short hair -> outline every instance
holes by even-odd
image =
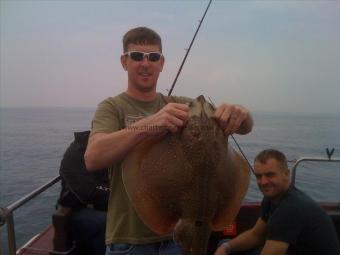
[[[124,52],[128,52],[128,45],[131,44],[148,45],[146,44],[154,45],[158,45],[161,53],[162,51],[162,45],[161,38],[158,33],[151,29],[146,27],[137,27],[132,29],[125,33],[123,37],[123,48]]]
[[[259,162],[263,164],[265,164],[267,161],[268,160],[272,158],[276,160],[281,165],[282,169],[288,170],[288,166],[286,156],[281,152],[277,150],[273,149],[267,149],[262,151],[255,157],[254,162],[258,161]]]

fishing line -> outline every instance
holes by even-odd
[[[254,175],[255,177],[255,173],[253,168],[245,154],[241,148],[235,137],[231,134],[231,136],[238,148],[238,149],[246,161],[249,166],[251,171]],[[210,102],[213,106],[215,109],[216,107],[215,105],[209,96],[208,98]]]
[[[247,162],[251,170],[255,177],[255,172],[253,168],[245,154],[238,143],[234,136],[231,134],[231,136],[238,148],[240,152]]]
[[[212,2],[212,0],[210,0],[201,19],[193,37],[188,48],[184,57],[177,73],[170,89],[168,93],[168,96],[170,96],[175,86],[179,76],[185,63],[190,51],[193,44],[201,26],[207,13],[208,9],[209,9]],[[254,170],[246,156],[236,140],[233,135],[231,135],[240,152],[247,162],[253,174],[255,175]],[[210,98],[209,99],[211,102],[213,104]]]
[[[168,93],[168,97],[169,96],[171,95],[176,83],[179,76],[184,65],[188,55],[194,42],[199,30],[204,19],[209,8],[211,4],[212,0],[210,0],[202,17],[197,28],[189,46],[183,59],[179,69],[174,80],[170,89]]]

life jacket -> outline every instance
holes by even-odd
[[[104,169],[93,172],[89,172],[86,168],[84,158],[85,151],[86,149],[90,131],[86,131],[82,132],[74,132],[74,141],[69,146],[64,154],[60,167],[59,173],[62,179],[62,189],[57,203],[66,207],[70,207],[75,210],[81,208],[88,207],[92,207],[99,210],[107,210],[107,207],[109,195],[109,190],[108,169]]]

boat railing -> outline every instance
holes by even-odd
[[[336,158],[328,157],[329,158],[321,157],[301,157],[295,162],[292,168],[292,173],[291,180],[294,185],[295,183],[297,168],[300,164],[300,163],[305,162],[340,162],[340,158]]]
[[[15,255],[16,253],[16,243],[15,234],[14,215],[14,211],[27,203],[50,187],[52,186],[61,180],[61,176],[56,176],[43,185],[34,190],[21,198],[18,200],[5,207],[0,207],[0,229],[3,225],[7,224],[8,244],[9,255]]]
[[[8,244],[9,255],[15,255],[17,250],[16,243],[15,234],[14,215],[14,211],[24,205],[52,186],[61,180],[61,176],[56,176],[43,185],[34,190],[18,200],[5,207],[0,207],[0,228],[6,224],[7,224]],[[327,157],[329,158],[315,157],[303,157],[298,159],[295,163],[292,168],[292,183],[295,183],[297,167],[303,162],[309,161],[324,162],[340,162],[340,158],[335,158]]]

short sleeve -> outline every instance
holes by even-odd
[[[284,241],[290,244],[295,244],[302,230],[303,219],[301,219],[300,215],[296,207],[292,206],[282,206],[277,209],[268,222],[268,234],[267,239],[270,240]]]
[[[269,216],[270,206],[267,199],[265,198],[264,197],[261,203],[260,217],[263,221],[267,223]]]
[[[118,131],[120,128],[119,118],[119,114],[117,106],[113,102],[108,99],[106,99],[98,105],[96,112],[92,121],[92,126],[91,135],[95,133],[110,133],[116,131]]]

